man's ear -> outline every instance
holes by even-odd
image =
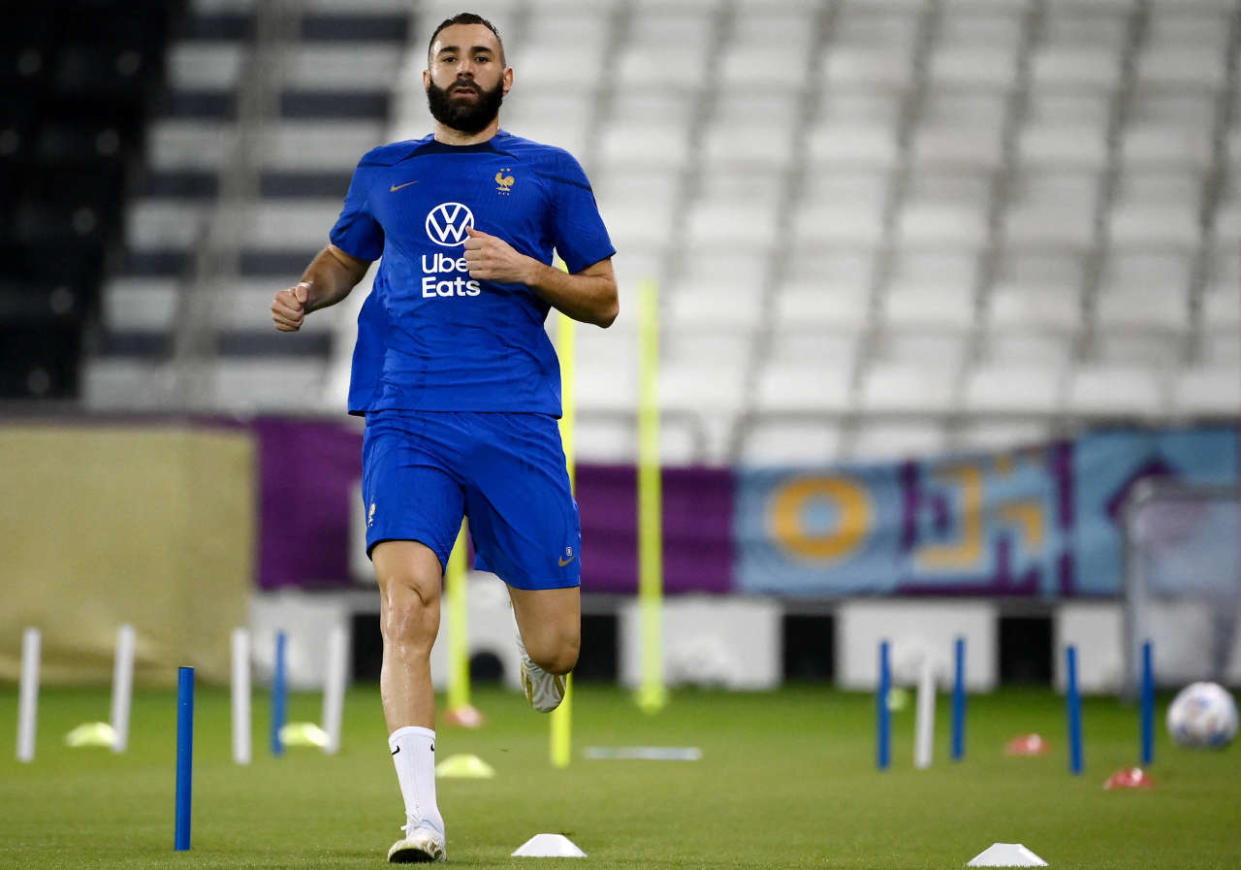
[[[422,72],[422,78],[425,91],[430,89],[431,81],[429,70],[424,69]]]
[[[513,70],[511,67],[507,67],[502,76],[502,93],[507,96],[512,87],[514,78]]]

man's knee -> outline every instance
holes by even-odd
[[[381,599],[381,631],[385,646],[406,654],[429,654],[438,631],[440,594],[440,579],[437,562],[434,566],[419,564],[418,560],[385,558],[374,561]]]
[[[554,674],[566,674],[574,668],[578,660],[580,649],[580,630],[566,630],[556,632],[540,632],[540,638],[532,645],[527,643],[527,651],[532,661],[544,670]]]

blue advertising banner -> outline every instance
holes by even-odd
[[[1238,480],[1238,438],[1235,426],[1168,431],[1107,432],[1039,448],[989,456],[954,457],[886,466],[861,466],[814,470],[738,469],[734,523],[737,591],[796,596],[837,596],[874,594],[1015,596],[1019,597],[1102,596],[1119,594],[1122,583],[1120,513],[1129,489],[1143,477],[1166,476],[1197,482],[1230,483]]]

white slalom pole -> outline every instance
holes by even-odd
[[[327,735],[327,741],[323,750],[328,754],[336,754],[340,747],[341,729],[345,687],[347,676],[347,634],[343,625],[336,625],[329,635],[327,649],[327,662],[323,701],[323,728]]]
[[[235,628],[231,636],[232,669],[231,676],[232,739],[234,761],[241,765],[248,765],[251,760],[251,736],[250,635],[246,628]]]
[[[920,669],[916,703],[915,746],[914,764],[916,769],[928,769],[932,761],[936,691],[933,665],[930,654],[923,656]]]
[[[132,705],[134,662],[136,637],[132,625],[124,624],[118,630],[112,689],[111,724],[114,734],[112,749],[114,753],[121,753],[127,750],[129,724]]]
[[[26,763],[33,761],[35,754],[37,711],[41,642],[41,634],[37,628],[25,628],[23,635],[21,672],[19,696],[17,743],[17,760]]]

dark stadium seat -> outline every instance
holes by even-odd
[[[0,346],[5,349],[0,398],[68,398],[76,395],[83,332],[98,312],[98,295],[108,251],[119,243],[127,169],[137,161],[148,103],[162,76],[164,45],[182,3],[157,0],[49,0],[7,12],[0,33],[0,85],[5,95],[5,110],[0,121],[0,259],[6,266],[0,278]]]

